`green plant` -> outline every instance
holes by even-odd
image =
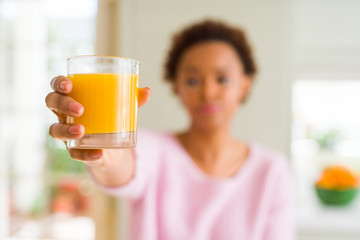
[[[83,173],[86,171],[83,163],[73,160],[66,149],[60,147],[55,140],[48,136],[46,141],[47,157],[48,162],[49,170],[54,173]]]
[[[311,138],[315,140],[319,145],[321,149],[332,149],[338,140],[340,136],[339,132],[336,130],[329,130],[312,136]]]

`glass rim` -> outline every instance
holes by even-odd
[[[102,55],[77,55],[75,56],[74,56],[67,58],[67,62],[68,61],[79,59],[87,59],[98,58],[113,59],[120,60],[124,60],[136,63],[137,64],[141,63],[137,60],[130,58],[114,56]]]

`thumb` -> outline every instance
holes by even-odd
[[[138,93],[138,106],[140,107],[144,105],[148,100],[150,98],[151,90],[149,87],[144,87],[146,88],[139,88]]]

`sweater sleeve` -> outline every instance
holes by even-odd
[[[294,189],[295,189],[293,178],[288,162],[285,158],[280,158],[277,165],[275,173],[276,177],[273,182],[274,186],[273,199],[270,209],[269,216],[266,227],[264,240],[276,240],[281,239],[292,240],[296,239],[296,231],[295,226],[296,222],[295,217],[295,193]]]
[[[93,174],[90,168],[87,168],[91,179],[101,190],[108,194],[113,196],[127,198],[132,199],[136,199],[140,197],[146,190],[148,184],[156,174],[160,156],[159,146],[160,142],[159,134],[154,133],[149,131],[142,130],[137,132],[137,145],[134,150],[135,156],[135,170],[133,178],[127,183],[122,186],[116,187],[109,187],[105,186],[99,182]]]

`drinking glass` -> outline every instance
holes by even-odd
[[[102,56],[78,56],[67,59],[68,73],[67,77],[73,82],[73,88],[69,95],[71,97],[78,102],[83,105],[84,109],[82,116],[78,117],[67,117],[67,123],[83,124],[85,132],[83,138],[68,140],[67,144],[68,148],[92,149],[113,148],[132,148],[136,146],[137,134],[138,94],[139,78],[139,61],[132,59],[118,57]]]

